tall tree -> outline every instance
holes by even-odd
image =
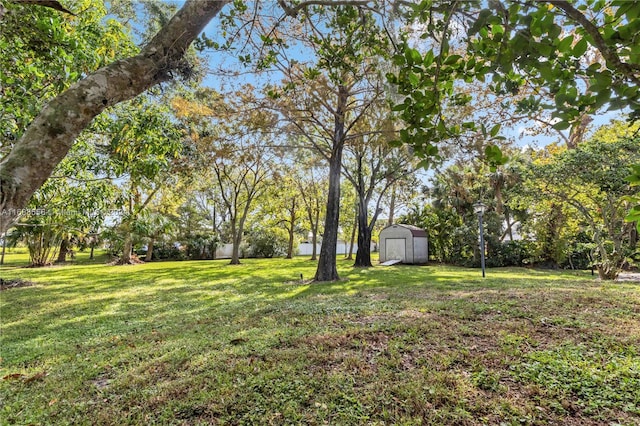
[[[232,245],[232,253],[231,264],[240,264],[240,246],[242,242],[246,221],[252,208],[254,208],[253,201],[266,191],[271,167],[267,151],[262,147],[253,145],[247,140],[242,141],[238,140],[231,146],[224,146],[214,152],[214,157],[211,165],[214,179],[220,191],[220,196],[228,214],[231,229]]]
[[[282,165],[274,172],[271,190],[268,196],[269,201],[262,206],[263,216],[267,218],[276,226],[286,231],[288,239],[287,243],[286,258],[293,259],[296,243],[296,234],[299,229],[302,220],[303,212],[303,204],[302,197],[298,189],[295,174],[289,173],[290,165]]]
[[[69,156],[57,166],[54,175],[34,194],[27,208],[23,211],[13,236],[24,240],[27,244],[32,266],[41,266],[49,264],[57,257],[58,262],[65,262],[67,253],[71,248],[73,240],[78,240],[93,230],[101,228],[116,189],[109,180],[96,175],[101,172],[100,159],[96,156],[93,146],[85,141],[75,145]]]
[[[575,149],[563,151],[552,157],[539,160],[532,169],[535,178],[538,183],[533,190],[541,194],[565,204],[575,210],[591,234],[596,245],[595,262],[600,278],[605,279],[614,279],[618,274],[625,260],[625,242],[629,236],[629,224],[625,224],[623,220],[627,209],[627,197],[637,195],[637,189],[630,186],[626,178],[632,165],[640,161],[640,144],[637,138],[625,138],[611,141],[596,139],[583,143]]]
[[[275,117],[270,111],[255,107],[254,87],[247,85],[234,92],[223,95],[211,89],[202,89],[186,96],[176,97],[172,103],[174,110],[189,135],[189,146],[193,153],[194,161],[198,163],[194,170],[217,187],[216,193],[227,217],[231,233],[231,240],[233,247],[231,264],[239,264],[240,249],[246,222],[255,207],[254,201],[267,190],[270,176],[273,172],[274,153],[271,148],[274,144],[271,130],[275,124]]]
[[[328,182],[326,170],[313,156],[302,156],[295,161],[299,166],[294,168],[296,186],[303,204],[308,228],[311,235],[312,253],[311,260],[317,260],[317,248],[318,236],[322,230],[321,226],[323,217],[325,211],[324,207],[325,197]],[[307,151],[303,151],[307,155]]]
[[[0,231],[4,232],[13,223],[20,209],[24,207],[33,193],[40,187],[51,174],[55,167],[66,155],[78,136],[94,118],[108,107],[133,98],[151,87],[171,79],[175,72],[181,68],[185,52],[204,27],[229,1],[215,0],[208,1],[188,0],[163,28],[134,56],[113,62],[94,71],[87,69],[87,75],[53,98],[39,112],[0,163]]]
[[[407,149],[391,146],[390,142],[396,138],[395,128],[389,117],[391,112],[385,108],[386,104],[378,104],[370,109],[354,133],[355,137],[350,140],[345,149],[346,153],[343,163],[343,174],[354,187],[357,198],[357,215],[358,245],[354,267],[371,267],[371,243],[373,229],[382,210],[381,204],[384,196],[395,182],[405,177],[413,172],[413,157]]]
[[[350,5],[333,7],[303,8],[300,13],[305,16],[295,25],[303,25],[296,33],[296,41],[314,54],[306,64],[298,60],[292,60],[286,49],[279,46],[270,51],[271,61],[278,67],[284,76],[283,86],[272,86],[268,90],[275,106],[290,125],[288,131],[306,138],[306,144],[316,150],[329,163],[329,178],[323,239],[315,279],[319,281],[334,281],[339,279],[336,263],[336,256],[340,210],[340,183],[343,152],[357,125],[371,105],[379,100],[383,93],[377,76],[378,62],[376,58],[386,45],[386,41],[370,11]]]
[[[106,138],[112,177],[121,181],[121,195],[123,215],[118,227],[124,240],[124,249],[119,263],[126,264],[132,262],[133,236],[134,229],[142,225],[137,223],[140,215],[151,203],[158,192],[168,183],[176,179],[178,163],[176,159],[181,153],[183,132],[176,126],[168,108],[150,97],[144,96],[116,106],[112,115],[100,117],[95,124],[97,144]]]

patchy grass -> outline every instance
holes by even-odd
[[[162,424],[191,425],[222,424],[446,424],[459,425],[502,424],[632,425],[640,423],[640,286],[632,283],[601,284],[587,274],[544,272],[516,269],[490,269],[484,281],[477,270],[447,267],[379,267],[358,270],[345,261],[340,263],[341,282],[324,284],[304,283],[315,272],[315,263],[299,257],[293,260],[249,260],[237,267],[221,261],[151,263],[133,266],[77,265],[37,269],[3,268],[2,278],[29,280],[36,285],[1,292],[0,420],[5,424]]]

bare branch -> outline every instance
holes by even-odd
[[[278,0],[278,3],[288,17],[297,17],[300,10],[305,9],[311,6],[324,6],[328,7],[343,6],[347,6],[347,5],[359,7],[365,7],[373,10],[370,5],[371,1],[367,0],[314,0],[304,1],[294,6],[289,6],[285,0]]]

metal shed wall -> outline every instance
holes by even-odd
[[[428,259],[428,252],[427,237],[425,231],[413,226],[397,224],[386,227],[382,230],[379,237],[380,253],[380,262],[384,262],[398,257],[396,251],[392,250],[393,254],[387,251],[393,244],[394,248],[399,244],[397,240],[404,239],[404,252],[401,260],[404,263],[427,263]],[[393,243],[387,244],[387,240],[393,240]]]
[[[423,264],[428,262],[428,242],[427,237],[413,237],[413,263],[419,264]]]

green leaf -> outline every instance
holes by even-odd
[[[562,120],[553,125],[553,128],[557,130],[564,130],[568,129],[571,125],[568,121]]]
[[[567,37],[566,37],[559,42],[557,46],[558,50],[563,53],[567,53],[571,51],[571,47],[573,43],[574,37],[575,36],[571,35]]]
[[[428,159],[426,159],[421,161],[417,164],[417,168],[421,168],[426,170],[427,169],[429,168],[430,162]]]
[[[425,55],[423,62],[424,67],[427,68],[433,63],[434,59],[434,54],[432,50],[430,49]]]
[[[632,171],[631,175],[630,175],[625,178],[631,185],[632,186],[636,186],[640,185],[640,164],[636,164],[631,166]]]
[[[625,217],[625,221],[628,222],[636,222],[637,224],[637,228],[640,232],[640,205],[636,205],[631,209]],[[640,202],[640,199],[636,201]]]
[[[418,64],[422,62],[422,57],[420,53],[415,49],[408,47],[406,48],[405,49],[405,57],[407,60],[407,64],[410,65]]]
[[[491,32],[495,35],[500,35],[504,34],[504,28],[502,25],[498,24],[492,24],[491,27]]]
[[[409,72],[408,77],[410,83],[413,87],[417,87],[419,85],[420,81],[420,79],[418,75],[412,72]]]
[[[588,45],[587,41],[583,36],[576,44],[573,48],[573,56],[578,58],[582,57],[585,53],[588,47]]]
[[[451,55],[447,57],[444,62],[445,65],[450,65],[455,63],[459,61],[462,57],[459,55]]]

